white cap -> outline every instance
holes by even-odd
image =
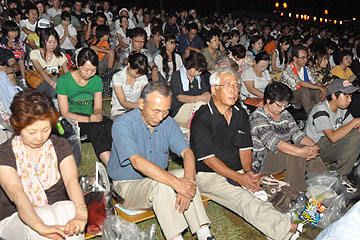
[[[38,20],[37,23],[37,27],[42,29],[46,28],[50,28],[51,26],[51,25],[49,20],[45,18],[42,18]]]

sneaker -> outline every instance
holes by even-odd
[[[207,237],[207,240],[215,240],[217,239],[213,236],[209,236],[211,237]]]
[[[339,179],[341,180],[341,184],[346,187],[347,192],[350,193],[355,193],[357,192],[357,188],[354,183],[353,183],[345,176],[343,176]]]
[[[25,78],[23,78],[19,80],[21,85],[21,87],[26,88],[28,87],[28,85]]]
[[[307,239],[315,239],[320,233],[323,229],[312,225],[310,224],[305,224],[304,226],[303,224],[302,232],[300,232],[299,237]]]
[[[294,233],[290,239],[290,240],[303,239],[315,239],[320,233],[323,229],[320,228],[312,225],[310,224],[305,224],[299,223],[295,235]]]

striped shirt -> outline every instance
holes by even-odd
[[[305,135],[300,129],[291,114],[285,109],[280,115],[280,120],[278,121],[275,120],[265,111],[263,106],[261,106],[252,113],[250,117],[251,132],[253,144],[253,171],[258,173],[262,173],[263,168],[265,159],[268,151],[270,151],[276,154],[278,151],[278,145],[280,141],[284,141],[289,143],[292,142],[298,145],[305,136]]]

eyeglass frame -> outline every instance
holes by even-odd
[[[286,106],[282,106],[280,105],[275,101],[274,100],[275,105],[279,108],[284,108],[285,109],[291,106],[291,105],[289,102]]]
[[[232,88],[236,87],[234,88],[239,89],[241,86],[241,82],[236,82],[236,86],[235,84],[232,84],[227,82],[223,84],[217,84],[213,86],[221,86],[225,89],[230,89],[230,85],[231,87]]]

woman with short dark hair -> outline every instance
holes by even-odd
[[[173,94],[171,107],[170,114],[180,126],[185,128],[189,128],[189,122],[192,115],[200,106],[210,101],[210,86],[205,74],[201,73],[206,70],[207,65],[205,57],[200,53],[194,51],[190,53],[189,57],[185,59],[183,67],[173,73],[170,84],[170,88]]]
[[[12,114],[10,121],[15,133],[13,137],[0,146],[0,239],[71,239],[85,239],[83,234],[87,221],[87,210],[78,180],[77,169],[70,146],[64,138],[51,134],[56,125],[60,115],[56,109],[52,100],[48,95],[36,90],[26,90],[15,95],[11,107]]]
[[[76,59],[77,69],[64,75],[58,80],[58,84],[56,90],[60,111],[63,117],[78,122],[80,129],[80,136],[84,136],[87,135],[87,140],[91,142],[97,157],[106,165],[109,160],[112,140],[111,135],[111,131],[112,121],[107,117],[102,115],[102,94],[103,88],[102,79],[96,75],[98,63],[98,57],[94,50],[87,48],[83,48],[78,54]]]
[[[114,120],[120,115],[128,111],[137,107],[141,92],[144,87],[148,82],[148,79],[146,75],[148,71],[148,66],[147,57],[140,53],[133,53],[129,55],[128,60],[127,66],[122,70],[114,74],[112,81],[113,91],[111,105],[111,119]]]
[[[312,140],[303,133],[298,126],[290,113],[286,109],[293,98],[293,94],[290,88],[282,83],[274,82],[266,86],[264,93],[264,105],[256,109],[250,116],[251,132],[253,143],[253,172],[260,174],[275,174],[280,173],[286,170],[286,181],[289,182],[292,189],[295,193],[302,191],[306,192],[305,178],[305,174],[317,173],[321,173],[326,170],[319,156],[319,149]]]

